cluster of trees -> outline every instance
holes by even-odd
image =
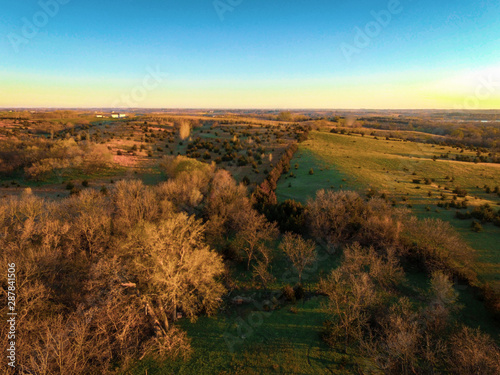
[[[464,213],[461,212],[457,212],[456,215],[457,218],[462,220],[471,219],[475,219],[483,224],[488,223],[493,223],[497,226],[500,226],[500,210],[496,210],[488,204],[486,204],[479,206],[475,207],[472,211],[468,211]]]
[[[23,373],[51,374],[56,373],[73,374],[106,372],[118,364],[124,365],[141,355],[175,356],[189,353],[189,341],[184,333],[171,325],[178,310],[190,318],[201,312],[213,312],[225,288],[215,279],[225,271],[221,258],[208,247],[203,238],[203,226],[198,220],[174,209],[167,201],[161,199],[156,191],[145,187],[138,181],[118,183],[109,197],[93,190],[86,190],[79,195],[54,203],[37,198],[27,191],[21,197],[1,201],[0,213],[2,261],[18,264],[18,320],[17,345],[18,369]],[[1,335],[6,336],[4,324]],[[2,340],[2,351],[7,343]],[[7,290],[3,280],[2,289]]]
[[[437,373],[449,370],[457,374],[497,374],[500,370],[500,351],[492,338],[478,330],[458,325],[455,312],[460,308],[456,303],[458,294],[453,287],[452,278],[458,278],[467,281],[471,285],[478,285],[477,275],[473,269],[474,252],[447,223],[433,219],[418,220],[403,210],[391,207],[384,200],[373,198],[367,201],[354,192],[332,192],[320,191],[314,200],[309,201],[304,213],[311,234],[333,251],[343,248],[343,259],[341,265],[320,281],[319,291],[328,297],[327,307],[331,317],[325,322],[323,338],[330,346],[365,357],[367,370],[390,374]],[[418,295],[419,301],[425,300],[424,304],[411,301],[403,286],[405,278],[404,264],[418,265],[429,274],[431,287],[429,295]],[[493,307],[499,312],[498,300],[492,297]]]
[[[53,141],[41,139],[19,142],[6,142],[0,146],[1,173],[5,175],[21,169],[23,169],[27,178],[35,180],[43,180],[52,176],[55,172],[63,175],[67,171],[77,171],[85,173],[89,173],[96,172],[110,166],[112,160],[112,156],[107,147],[87,142],[78,143],[72,138],[67,138],[69,139]]]
[[[500,163],[500,157],[494,152],[488,152],[488,150],[482,148],[478,148],[482,151],[476,151],[476,155],[462,155],[462,154],[466,148],[462,145],[459,145],[460,149],[460,153],[455,156],[454,160],[462,162],[476,163]],[[453,158],[453,155],[451,155],[451,152],[439,155],[439,158],[447,160]],[[438,159],[436,155],[432,157],[434,161]],[[469,147],[470,151],[474,151],[474,147]],[[446,145],[446,143],[441,143],[442,145]],[[482,152],[486,153],[483,156]]]
[[[437,135],[446,140],[449,144],[491,148],[494,149],[500,147],[500,131],[497,124],[492,123],[462,122],[458,124],[451,121],[435,121],[431,119],[419,118],[406,118],[400,119],[392,117],[365,117],[359,119],[363,124],[364,127],[378,129],[393,130],[417,131],[433,135]],[[476,118],[480,118],[479,113]]]
[[[227,270],[222,258],[232,251],[265,280],[270,257],[268,243],[277,236],[277,228],[253,209],[245,188],[234,181],[227,171],[216,170],[214,166],[200,165],[188,171],[177,171],[176,176],[155,187],[144,186],[140,181],[119,181],[109,192],[88,189],[72,197],[53,202],[36,197],[28,190],[19,197],[0,201],[0,230],[1,262],[18,264],[18,324],[23,329],[18,331],[18,369],[25,373],[49,374],[54,373],[73,374],[107,372],[143,356],[174,357],[188,355],[190,350],[188,337],[172,323],[180,316],[195,319],[199,314],[216,312],[226,289]],[[6,279],[2,279],[2,291],[7,291]],[[2,340],[1,350],[5,351],[6,340]],[[6,335],[6,325],[2,325],[2,336]]]
[[[415,264],[420,264],[422,268],[430,272],[436,269],[443,270],[452,275],[467,281],[472,285],[478,285],[477,276],[473,266],[475,257],[475,251],[465,243],[449,223],[436,219],[427,219],[419,220],[409,214],[409,209],[394,207],[384,199],[375,197],[368,200],[363,199],[358,193],[346,191],[337,192],[320,190],[314,199],[309,201],[304,211],[304,220],[309,226],[309,233],[320,243],[333,250],[340,248],[345,244],[356,242],[365,247],[372,247],[376,250],[390,248],[400,257]]]
[[[435,219],[417,220],[405,209],[392,207],[386,200],[374,197],[366,199],[353,192],[320,191],[305,205],[292,201],[277,204],[274,192],[278,180],[287,170],[298,145],[292,144],[263,183],[251,197],[245,186],[236,182],[228,172],[183,156],[165,157],[161,163],[169,180],[151,188],[138,181],[119,181],[109,190],[86,189],[79,194],[54,202],[37,198],[28,189],[22,196],[0,200],[0,262],[19,264],[18,324],[24,328],[18,332],[18,362],[20,372],[43,374],[105,373],[122,370],[134,360],[142,357],[171,358],[189,356],[190,350],[189,337],[173,323],[180,317],[196,319],[199,315],[217,313],[227,291],[235,287],[231,274],[232,264],[241,262],[266,291],[274,279],[272,267],[277,248],[286,255],[300,282],[304,271],[316,261],[318,244],[332,254],[343,250],[343,264],[320,282],[319,291],[328,297],[329,320],[325,325],[325,340],[331,345],[354,349],[369,360],[370,365],[385,373],[419,373],[437,371],[448,365],[457,373],[497,373],[499,350],[486,334],[467,328],[454,328],[453,319],[457,304],[451,278],[458,278],[479,287],[474,267],[474,252],[447,223]],[[430,276],[432,293],[421,307],[412,304],[402,287],[405,264],[417,264]],[[500,304],[493,293],[485,297],[490,305],[500,311]],[[303,295],[303,288],[297,286],[287,294]],[[2,293],[7,291],[6,279],[1,280]],[[5,337],[7,326],[1,325],[0,334]],[[1,340],[0,349],[5,352],[6,340]]]
[[[459,307],[456,302],[458,296],[448,275],[440,271],[432,272],[429,293],[419,305],[412,303],[410,299],[399,292],[397,287],[402,284],[405,274],[393,252],[376,250],[355,244],[347,247],[344,251],[344,259],[341,266],[320,282],[320,289],[328,298],[328,308],[331,318],[325,323],[324,338],[327,343],[343,350],[353,350],[365,359],[365,372],[378,372],[386,374],[422,374],[450,372],[456,374],[497,374],[500,370],[500,351],[493,339],[479,330],[455,324],[453,314]]]

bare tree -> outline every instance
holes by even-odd
[[[356,192],[336,192],[322,190],[318,191],[314,200],[308,201],[307,215],[311,232],[318,240],[334,245],[351,238],[357,231],[364,216],[365,209],[363,200]]]
[[[403,279],[403,271],[397,263],[385,259],[371,248],[363,248],[358,244],[354,244],[345,248],[343,262],[341,266],[333,271],[328,277],[320,281],[319,290],[328,296],[328,309],[333,320],[329,326],[329,336],[331,341],[337,341],[343,339],[345,348],[354,340],[361,340],[363,332],[368,328],[367,322],[373,318],[372,313],[381,305],[384,288],[394,286]]]
[[[260,215],[254,209],[246,212],[242,212],[242,215],[238,217],[238,224],[241,229],[237,232],[235,240],[241,247],[247,256],[247,269],[250,269],[250,264],[254,257],[258,246],[272,240],[277,237],[278,231],[276,225],[268,222],[267,221],[264,215]]]
[[[298,274],[299,280],[299,284],[302,280],[302,275],[305,268],[314,263],[317,256],[315,243],[311,240],[304,240],[300,235],[294,234],[289,232],[285,234],[281,243],[280,247],[288,257],[292,263]]]
[[[492,375],[500,373],[500,351],[497,345],[489,335],[483,333],[478,329],[464,327],[450,338],[450,356],[447,362],[453,373],[463,375],[483,374],[488,375]]]
[[[427,326],[427,330],[430,334],[439,335],[446,328],[449,323],[450,313],[460,306],[455,305],[458,295],[458,294],[453,287],[453,283],[451,282],[449,277],[439,270],[432,273],[431,282],[431,297],[429,302],[429,306],[425,309],[425,319]]]
[[[102,252],[108,245],[111,238],[111,230],[112,224],[111,217],[112,211],[109,199],[95,190],[89,189],[76,196],[71,197],[67,203],[65,216],[73,223],[73,229],[69,234],[73,241],[74,245],[83,250],[91,257]]]
[[[418,316],[414,311],[408,298],[401,298],[396,304],[392,306],[387,316],[382,321],[377,337],[372,336],[367,340],[363,340],[361,345],[362,351],[366,357],[371,358],[378,369],[387,374],[412,374],[417,373],[418,361],[420,355],[421,339],[420,328],[418,322]]]
[[[363,327],[367,324],[368,316],[366,309],[377,302],[378,298],[375,288],[369,277],[366,273],[360,273],[357,275],[348,275],[340,269],[333,271],[327,279],[321,280],[319,290],[328,296],[328,309],[333,319],[329,327],[330,340],[334,341],[343,340],[345,351],[352,340],[360,340]]]
[[[116,185],[112,195],[115,208],[114,229],[119,232],[126,233],[139,222],[154,220],[158,213],[158,204],[155,193],[150,187],[144,186],[143,182],[139,180],[131,181],[119,181]]]
[[[169,327],[169,320],[175,320],[179,308],[189,317],[194,318],[198,312],[203,311],[210,313],[216,310],[225,288],[215,279],[224,272],[224,267],[221,257],[215,253],[204,243],[203,234],[203,227],[201,222],[184,214],[178,214],[158,224],[148,223],[143,223],[130,234],[124,246],[126,256],[134,267],[134,275],[139,281],[137,286],[141,293],[150,301],[150,305],[159,310],[158,314],[163,321],[165,328]]]
[[[274,276],[272,274],[269,269],[269,265],[266,261],[262,260],[258,260],[256,264],[254,265],[253,270],[254,277],[258,277],[260,280],[265,290],[267,290],[267,286],[275,280]]]

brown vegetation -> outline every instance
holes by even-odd
[[[117,362],[124,366],[132,359],[147,355],[173,356],[189,354],[189,342],[184,334],[169,322],[176,321],[178,312],[194,319],[199,313],[214,313],[225,290],[217,279],[224,271],[222,260],[205,242],[203,224],[185,213],[177,213],[175,203],[166,200],[160,188],[149,188],[137,181],[118,183],[108,196],[93,190],[87,190],[76,196],[54,203],[43,200],[26,191],[21,197],[2,200],[0,210],[2,261],[18,264],[19,294],[18,298],[19,316],[18,362],[23,373],[51,374],[56,373],[73,374],[106,372]],[[2,279],[2,291],[8,290]]]

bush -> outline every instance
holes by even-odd
[[[282,294],[286,301],[288,301],[294,303],[296,302],[296,298],[294,288],[293,289],[290,285],[286,285],[282,290]]]
[[[309,175],[313,175],[314,174],[314,170],[312,167],[309,171]]]
[[[476,219],[481,221],[483,223],[493,222],[497,214],[489,204],[485,204],[475,208],[474,209],[471,213],[471,216]]]
[[[483,228],[479,222],[475,221],[473,223],[472,221],[471,227],[472,231],[476,232],[477,233],[482,231],[483,229]]]
[[[462,198],[466,197],[468,193],[465,189],[458,187],[456,187],[453,191],[453,193],[457,195],[458,197],[462,197]]]

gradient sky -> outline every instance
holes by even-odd
[[[44,19],[42,3],[50,4],[58,0],[0,0],[3,6],[0,20],[0,107],[104,107],[119,106],[181,108],[405,108],[500,109],[500,2],[496,0],[464,1],[402,0],[387,25],[375,29],[373,12],[386,11],[393,0],[336,1],[332,0],[219,0],[218,4],[240,3],[221,15],[216,11],[213,0],[62,0],[58,10]],[[373,32],[366,46],[354,43],[358,28],[364,31],[368,24]],[[27,21],[40,25],[36,32],[23,28]],[[357,49],[348,59],[343,52],[347,45]],[[157,80],[151,79],[151,70],[163,72]]]

